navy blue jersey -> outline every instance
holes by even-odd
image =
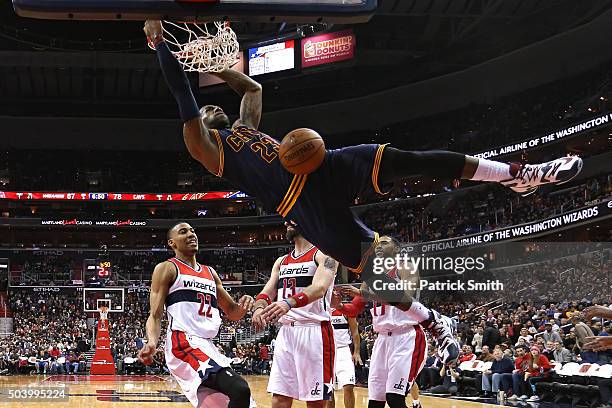
[[[365,256],[371,252],[378,236],[353,215],[349,207],[358,195],[372,191],[384,195],[378,184],[378,174],[385,145],[367,144],[326,151],[324,162],[316,171],[308,175],[293,175],[283,168],[278,157],[279,142],[259,131],[243,126],[239,126],[233,129],[211,130],[218,143],[220,154],[219,176],[227,179],[249,195],[259,198],[266,208],[278,212],[283,218],[296,222],[303,236],[322,251],[347,267],[360,271],[365,263]]]
[[[283,168],[278,157],[279,142],[263,133],[245,126],[239,126],[232,129],[210,130],[213,136],[217,138],[220,154],[219,176],[227,179],[249,195],[260,199],[266,209],[274,212],[288,190],[294,176]]]

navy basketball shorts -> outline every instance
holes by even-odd
[[[293,205],[287,214],[282,214],[287,219],[296,222],[304,237],[316,246],[324,253],[356,272],[361,272],[378,239],[378,234],[367,227],[354,215],[349,208],[360,195],[373,192],[380,194],[387,194],[389,186],[379,186],[378,177],[382,156],[386,145],[364,144],[327,151],[323,164],[314,173],[301,177],[306,178]]]

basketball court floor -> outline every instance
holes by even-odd
[[[0,407],[9,408],[43,407],[47,408],[98,407],[110,408],[149,407],[187,408],[192,406],[182,394],[178,385],[170,377],[148,376],[78,376],[42,375],[40,376],[16,376],[0,377]],[[38,402],[34,399],[9,399],[10,390],[22,390],[31,387],[59,387],[67,387],[67,399],[54,401],[47,400]],[[425,408],[478,408],[495,407],[495,405],[441,398],[422,396],[421,400]],[[266,392],[267,376],[248,376],[247,378],[259,408],[271,408],[271,396]],[[356,388],[356,408],[367,408],[367,388]],[[341,391],[336,394],[336,408],[344,408]],[[304,402],[295,402],[294,407],[307,407]]]

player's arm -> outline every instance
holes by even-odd
[[[261,119],[262,111],[262,86],[247,75],[231,69],[228,69],[214,74],[223,80],[236,92],[242,97],[240,109],[240,118],[234,124],[234,126],[243,125],[257,130]]]
[[[350,284],[346,285],[337,285],[337,289],[341,294],[345,296],[352,297],[353,299],[351,303],[340,303],[337,308],[337,310],[341,311],[345,316],[350,317],[356,317],[364,311],[367,304],[368,300],[362,296],[362,293],[367,292],[367,287],[365,282],[361,282],[360,288],[356,288],[356,287]]]
[[[146,325],[147,342],[139,352],[139,358],[144,364],[148,364],[152,363],[152,358],[156,351],[161,331],[161,321],[164,309],[165,302],[168,295],[169,288],[176,277],[176,268],[168,261],[157,264],[153,272],[150,294],[150,310]]]
[[[245,316],[247,312],[251,310],[253,305],[254,300],[251,296],[247,295],[242,296],[238,302],[235,302],[228,292],[224,289],[221,281],[218,275],[214,269],[209,268],[214,278],[216,285],[217,299],[219,307],[225,314],[228,318],[230,320],[234,321],[239,320]]]
[[[589,321],[596,317],[607,319],[612,319],[612,309],[604,306],[596,305],[595,306],[591,306],[584,309],[583,312],[585,320]]]
[[[358,325],[357,321],[355,317],[347,317],[348,324],[351,334],[353,342],[354,349],[353,356],[353,361],[359,365],[363,365],[360,354],[360,346],[361,340],[358,329]]]
[[[163,37],[163,30],[161,22],[156,20],[147,20],[145,24],[144,30],[150,42],[155,46],[160,66],[169,89],[173,95],[179,107],[180,116],[183,122],[183,135],[186,146],[191,156],[197,160],[213,174],[219,174],[219,151],[216,141],[212,140],[209,132],[202,122],[200,112],[195,99],[188,79],[183,69],[166,44]]]
[[[275,322],[292,308],[301,307],[305,306],[323,297],[333,284],[335,276],[339,263],[332,258],[318,251],[314,258],[318,265],[311,284],[302,291],[286,299],[278,300],[265,308],[263,312],[263,317],[268,323]]]
[[[253,315],[252,324],[257,332],[262,331],[265,327],[267,323],[263,317],[263,312],[266,307],[272,303],[272,299],[276,299],[277,288],[279,277],[280,266],[284,257],[278,257],[274,264],[271,273],[270,278],[256,299],[253,309]]]
[[[584,349],[591,350],[597,352],[605,351],[608,350],[612,350],[612,336],[596,336],[592,337],[587,337],[586,340],[587,341],[584,345]]]

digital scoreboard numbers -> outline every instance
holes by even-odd
[[[98,263],[98,267],[97,274],[99,278],[104,279],[110,278],[112,269],[112,264],[110,260],[106,260],[104,261],[99,261]]]
[[[112,262],[107,259],[84,259],[85,285],[89,285],[93,282],[104,281],[110,278],[112,274]]]

